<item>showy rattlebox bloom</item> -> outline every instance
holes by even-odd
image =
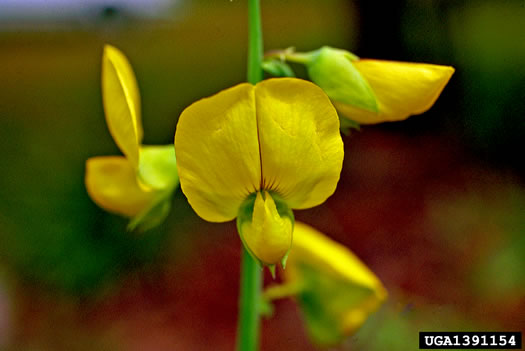
[[[175,135],[175,143],[181,187],[192,207],[199,216],[210,222],[226,222],[236,218],[240,236],[246,248],[260,263],[272,267],[279,262],[283,263],[291,246],[294,223],[292,209],[306,209],[323,203],[335,190],[341,172],[343,157],[343,145],[339,131],[339,122],[337,114],[325,93],[317,86],[307,81],[291,78],[277,78],[263,81],[255,85],[244,83],[222,91],[211,97],[200,100],[186,108],[180,116]]]
[[[310,336],[317,343],[323,345],[331,345],[339,343],[344,337],[353,334],[379,306],[383,303],[387,296],[387,292],[379,280],[357,256],[344,246],[334,241],[308,225],[297,222],[295,226],[293,246],[288,259],[287,268],[284,272],[284,284],[295,288],[297,292],[295,297],[303,313]]]
[[[280,67],[278,58],[306,65],[309,78],[323,89],[330,98],[341,115],[360,124],[372,124],[390,121],[401,121],[412,115],[420,114],[428,110],[435,102],[454,72],[454,67],[439,65],[366,59],[362,59],[347,51],[326,46],[317,50],[305,53],[296,52],[291,48],[283,51],[269,52],[267,65],[271,67],[270,62]]]
[[[95,203],[110,212],[133,218],[128,226],[132,229],[139,224],[145,229],[157,225],[169,213],[171,195],[178,184],[178,178],[175,155],[173,145],[153,146],[142,146],[143,129],[142,128],[139,91],[133,70],[123,53],[107,44],[104,49],[102,71],[102,90],[105,115],[109,130],[115,142],[125,156],[101,156],[88,159],[86,165],[85,183],[88,193]]]
[[[332,100],[337,110],[344,116],[362,124],[371,124],[389,121],[401,121],[412,115],[420,114],[428,110],[435,102],[448,82],[454,71],[453,67],[430,64],[389,61],[366,59],[361,59],[347,51],[328,47],[324,47],[316,52],[316,57],[307,64],[308,73],[311,79],[325,90]]]

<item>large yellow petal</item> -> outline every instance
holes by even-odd
[[[412,115],[420,114],[428,110],[435,102],[454,72],[454,67],[428,64],[387,61],[363,59],[352,62],[369,83],[376,97],[379,107],[379,112],[377,113],[360,109],[350,105],[335,101],[334,104],[341,114],[362,124],[373,124],[388,121],[396,121],[403,120]]]
[[[181,187],[191,205],[198,215],[207,221],[220,222],[234,219],[242,202],[252,193],[260,188],[261,171],[255,109],[254,86],[244,83],[223,91],[211,97],[202,99],[194,103],[184,110],[180,116],[175,135],[175,147]]]
[[[335,242],[316,230],[300,222],[296,222],[293,235],[294,240],[288,259],[287,268],[284,272],[286,281],[293,286],[301,286],[302,290],[297,297],[306,319],[310,334],[319,344],[334,344],[340,342],[344,337],[356,331],[381,304],[386,299],[387,293],[380,281],[349,249]]]
[[[104,157],[96,157],[88,159],[86,163],[85,183],[89,195],[96,204],[108,211],[130,217],[135,216],[152,205],[157,195],[157,192],[151,191],[144,191],[137,182],[136,172],[126,158],[119,156],[106,156]]]
[[[110,45],[105,45],[102,66],[102,90],[104,107],[107,124],[115,142],[126,156],[134,167],[137,168],[139,159],[139,146],[141,142],[143,133],[142,128],[140,106],[140,98],[137,83],[131,66],[122,52]]]
[[[341,171],[344,151],[339,129],[338,115],[327,96],[316,84],[293,78],[278,78],[266,80],[256,85],[255,89],[256,105],[263,178],[262,183],[264,189],[275,191],[286,201],[289,207],[301,209],[315,206],[325,201],[335,190]]]

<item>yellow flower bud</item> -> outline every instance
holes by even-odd
[[[321,49],[305,53],[295,52],[292,48],[278,53],[269,54],[268,60],[277,56],[289,61],[304,64],[307,68],[310,79],[325,91],[341,115],[361,124],[373,124],[388,121],[401,121],[412,115],[420,114],[426,111],[434,104],[454,72],[454,67],[430,64],[401,62],[366,59],[361,59],[347,51],[329,47],[322,47]]]

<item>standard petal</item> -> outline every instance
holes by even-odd
[[[137,182],[136,171],[130,164],[126,158],[119,156],[107,156],[105,157],[96,157],[88,159],[86,163],[85,183],[89,195],[96,204],[108,211],[130,217],[137,215],[152,205],[157,195],[156,191],[144,191]]]
[[[254,92],[254,86],[244,83],[223,91],[211,97],[202,99],[187,107],[180,116],[175,135],[175,146],[181,187],[190,204],[198,215],[207,221],[220,222],[231,220],[235,218],[241,204],[248,196],[260,188],[261,174]]]
[[[339,129],[339,120],[336,112],[329,99],[322,89],[310,82],[293,78],[279,78],[266,80],[256,85],[255,91],[262,170],[262,188],[277,192],[291,208],[303,209],[318,205],[325,201],[335,190],[341,171],[344,151]]]
[[[137,83],[131,66],[122,52],[110,45],[106,45],[104,49],[102,69],[102,87],[103,101],[106,119],[108,127],[116,143],[132,164],[136,169],[138,167],[139,155],[139,147],[143,135],[140,111],[140,98]]]
[[[414,63],[361,59],[353,62],[355,66],[367,80],[375,94],[379,107],[378,113],[368,111],[340,102],[334,101],[334,105],[341,113],[349,118],[362,124],[373,124],[388,121],[396,121],[403,120],[412,115],[420,114],[428,110],[435,102],[454,72],[454,68],[449,66]]]

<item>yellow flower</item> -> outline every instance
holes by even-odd
[[[243,83],[196,102],[184,110],[180,117],[176,130],[175,141],[181,187],[190,204],[199,216],[210,222],[225,222],[236,218],[241,238],[249,252],[263,264],[274,265],[285,258],[292,241],[293,215],[290,209],[304,209],[322,204],[335,190],[343,162],[343,146],[340,134],[337,114],[325,93],[318,87],[306,81],[292,78],[279,78],[264,81],[254,85]]]
[[[324,90],[331,99],[337,109],[343,116],[362,124],[372,124],[390,121],[401,121],[412,115],[420,114],[428,110],[435,102],[454,72],[454,67],[429,64],[361,59],[347,51],[328,47],[324,47],[318,50],[307,53],[298,53],[290,49],[269,55],[270,58],[277,56],[290,61],[302,63],[306,65],[310,79]]]
[[[398,121],[406,119],[411,116],[423,113],[432,107],[454,72],[454,67],[428,64],[363,59],[352,63],[369,83],[376,97],[378,106],[378,112],[364,110],[338,101],[333,101],[335,106],[341,114],[361,124],[372,124],[390,121]]]
[[[178,179],[175,155],[173,145],[157,146],[145,146],[141,145],[143,133],[141,120],[140,99],[137,83],[132,69],[124,54],[114,47],[105,45],[102,64],[102,87],[104,110],[108,127],[113,138],[125,156],[108,156],[94,157],[87,160],[86,165],[85,183],[88,193],[95,203],[108,211],[128,217],[133,217],[130,228],[147,221],[146,228],[158,224],[169,211],[169,196],[178,184]]]
[[[306,321],[309,333],[313,340],[319,344],[330,345],[340,342],[344,337],[354,333],[379,306],[383,303],[387,296],[387,292],[377,277],[352,252],[342,245],[335,242],[313,228],[305,224],[296,222],[294,232],[294,240],[284,275],[285,284],[296,290],[296,298],[301,308]]]

